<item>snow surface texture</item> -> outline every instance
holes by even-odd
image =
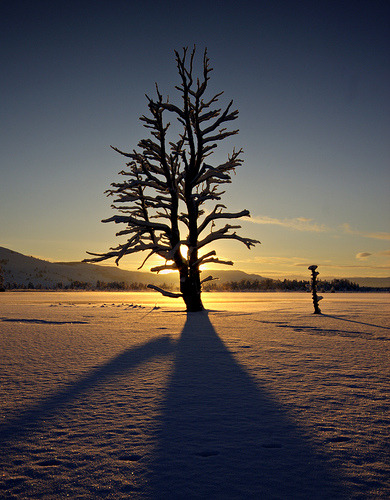
[[[118,499],[309,499],[390,498],[389,441],[389,294],[327,294],[321,304],[324,315],[313,315],[310,294],[203,294],[208,312],[185,315],[181,303],[149,293],[9,292],[0,294],[0,377],[1,427],[0,498],[13,499],[107,498]]]

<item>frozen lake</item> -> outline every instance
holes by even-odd
[[[60,292],[50,292],[26,291],[20,292],[16,291],[0,294],[0,304],[32,305],[61,303],[66,304],[133,304],[149,307],[155,306],[185,311],[185,307],[182,299],[175,299],[164,297],[156,292],[76,292],[72,291]],[[209,292],[201,294],[205,309],[248,312],[286,310],[295,310],[311,312],[313,308],[310,293],[294,292]],[[350,309],[373,306],[390,307],[390,293],[328,293],[322,294],[324,298],[320,305],[324,312],[343,310],[344,305]]]

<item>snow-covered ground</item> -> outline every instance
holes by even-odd
[[[182,303],[153,293],[9,292],[0,294],[0,380],[1,428],[0,499],[93,499],[100,498],[125,499],[309,499],[390,498],[389,435],[390,422],[389,399],[390,294],[326,294],[321,305],[323,316],[313,315],[310,294],[280,293],[203,294],[207,312],[186,315]]]

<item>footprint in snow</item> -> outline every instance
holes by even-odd
[[[119,460],[124,461],[139,461],[142,457],[142,455],[136,454],[132,454],[130,455],[122,455],[118,457]]]
[[[55,459],[46,459],[48,460],[43,460],[37,463],[37,465],[44,467],[50,466],[54,466],[61,465],[62,463],[62,461]]]
[[[268,442],[270,443],[266,443],[262,444],[262,447],[268,449],[278,449],[282,448],[282,445],[280,443],[276,443]]]
[[[195,455],[203,458],[207,458],[212,456],[216,456],[220,454],[219,453],[218,451],[210,450],[206,450],[204,451],[200,451],[202,452],[195,453]]]
[[[326,441],[329,443],[338,443],[347,442],[351,441],[351,438],[344,436],[335,436],[337,437],[329,438]]]

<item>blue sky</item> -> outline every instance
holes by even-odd
[[[215,156],[215,163],[235,147],[243,147],[245,163],[238,171],[223,200],[230,210],[250,209],[253,222],[243,221],[241,234],[259,239],[263,244],[249,251],[238,242],[219,243],[219,255],[235,261],[235,268],[272,277],[307,276],[307,265],[317,263],[322,276],[388,276],[390,272],[390,206],[388,197],[390,176],[389,43],[390,5],[388,1],[249,2],[123,1],[15,1],[0,2],[1,105],[0,164],[0,245],[30,255],[56,260],[83,260],[86,250],[103,251],[117,244],[114,226],[99,221],[114,214],[104,193],[124,165],[121,157],[110,149],[111,144],[131,151],[147,133],[138,118],[146,112],[145,93],[153,94],[156,80],[162,92],[175,101],[177,77],[173,50],[196,44],[200,53],[207,47],[213,70],[209,93],[224,90],[223,104],[232,98],[240,113],[236,123],[240,131]],[[136,269],[144,257],[139,255],[123,261],[122,268]]]

